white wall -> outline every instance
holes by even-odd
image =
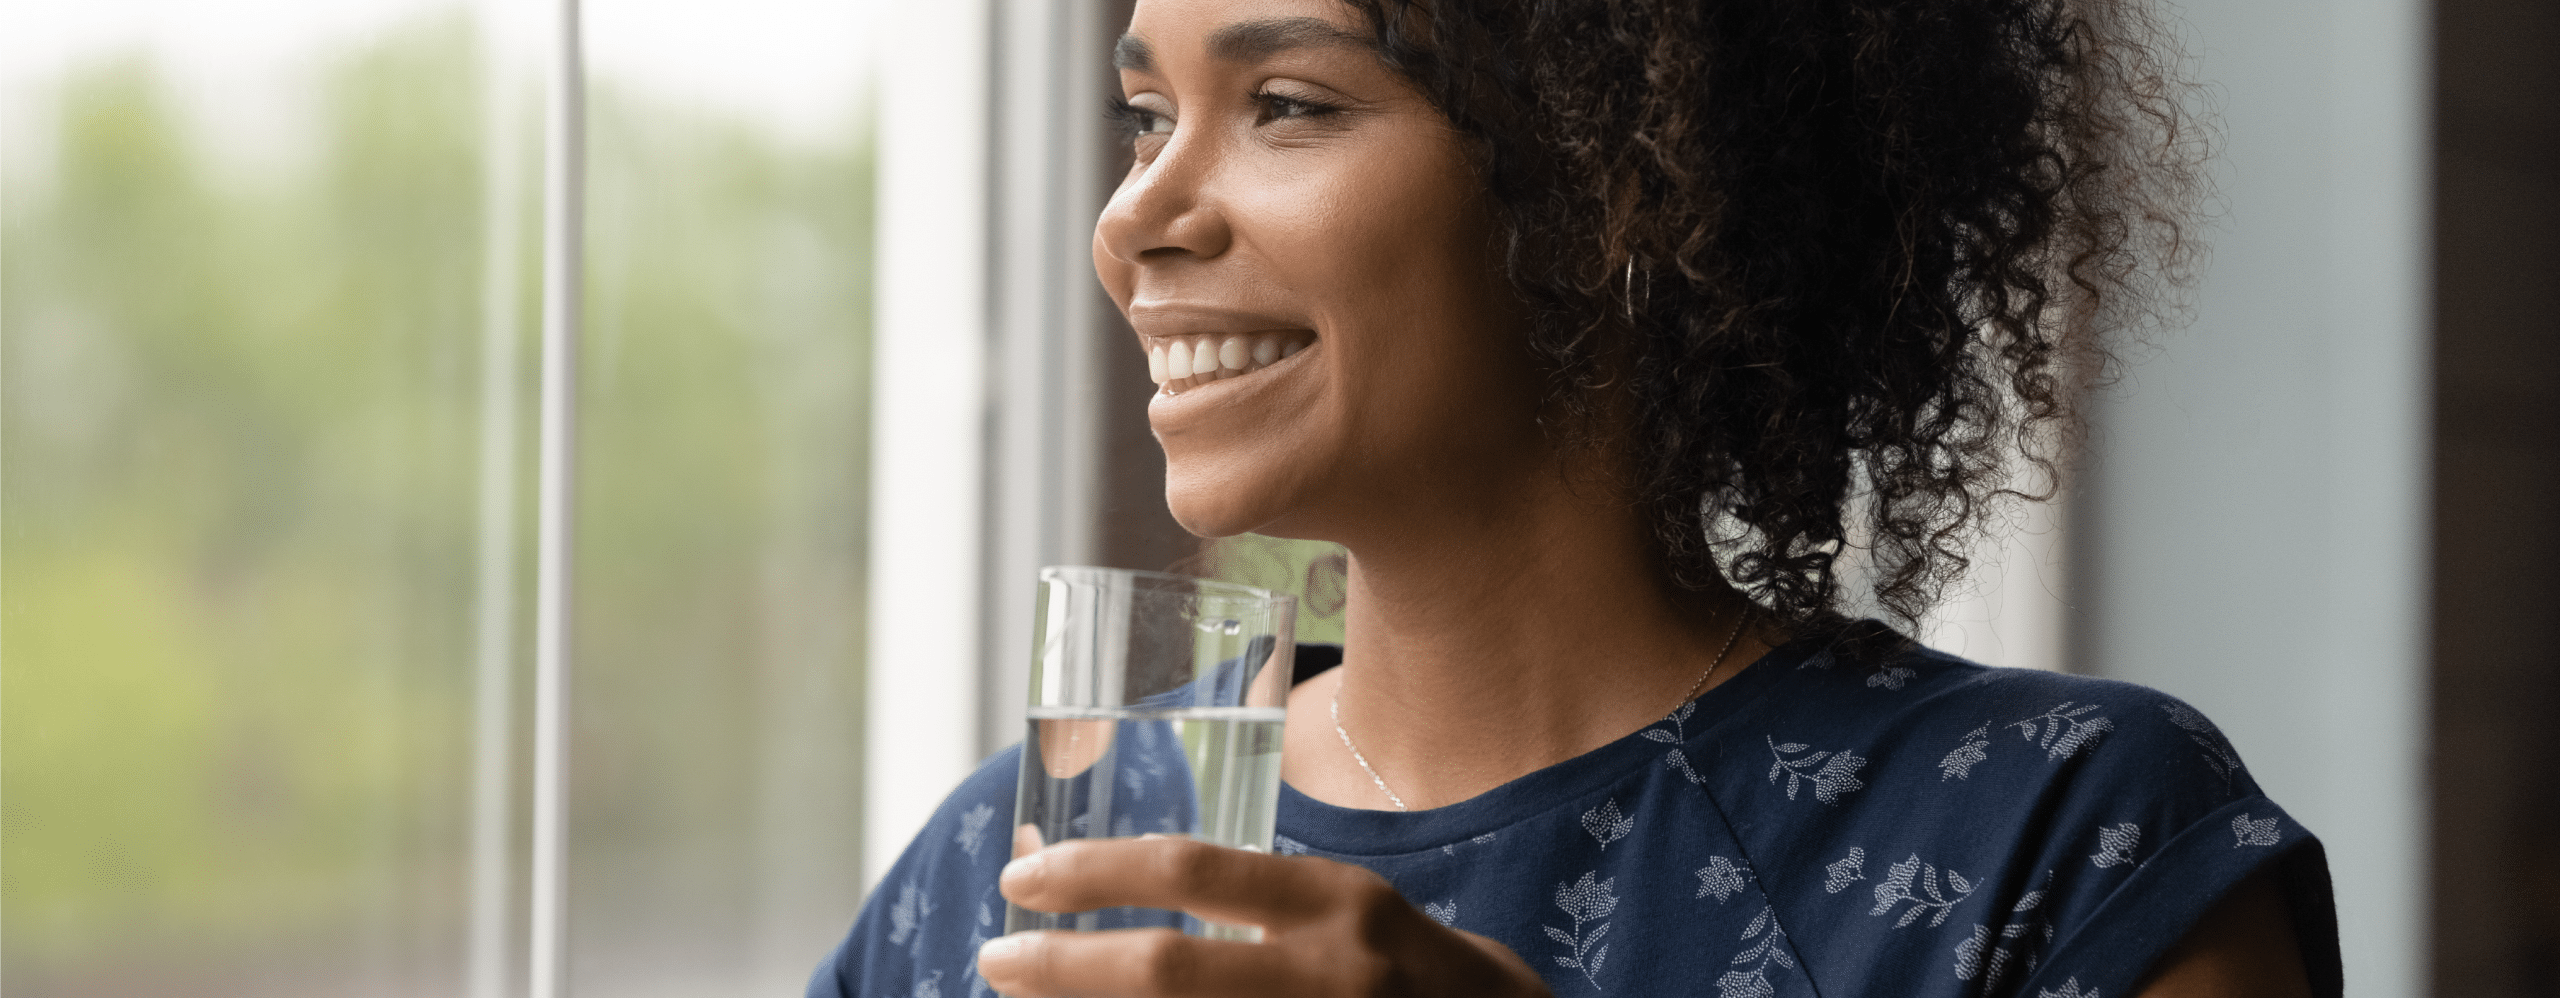
[[[2059,671],[2071,671],[2065,626],[2071,604],[2069,550],[2064,538],[2078,523],[2066,498],[2052,503],[2021,503],[1994,516],[1988,532],[1971,545],[1968,575],[1942,595],[1941,603],[1922,620],[1921,641],[1931,647],[1989,665]],[[2024,483],[2031,492],[2039,486]]]
[[[2424,9],[2412,0],[2353,0],[2307,5],[2255,0],[2194,0],[2184,11],[2199,76],[2215,89],[2226,139],[2219,175],[2227,205],[2195,323],[2131,365],[2128,381],[2100,404],[2088,515],[2076,524],[2090,628],[2081,644],[2100,673],[2150,684],[2193,701],[2227,730],[2265,790],[2325,841],[2338,890],[2349,995],[2372,998],[2419,995],[2424,973],[2423,807],[2425,362],[2424,271]]]

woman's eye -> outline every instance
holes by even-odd
[[[1256,100],[1262,108],[1261,118],[1265,122],[1294,118],[1318,118],[1334,113],[1337,109],[1329,105],[1269,92],[1256,94]]]
[[[1173,130],[1174,122],[1170,117],[1126,100],[1113,100],[1109,108],[1109,117],[1122,133],[1133,141],[1143,136],[1168,134]]]

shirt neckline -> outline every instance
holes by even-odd
[[[1335,855],[1380,858],[1425,851],[1472,839],[1558,809],[1584,807],[1583,798],[1599,793],[1630,770],[1659,764],[1666,745],[1642,736],[1661,722],[1657,721],[1594,750],[1522,776],[1469,799],[1422,812],[1343,808],[1321,802],[1282,782],[1278,812],[1280,832],[1306,846]],[[1700,695],[1695,712],[1681,725],[1687,735],[1682,745],[1695,745],[1822,650],[1822,641],[1800,637],[1769,651],[1731,678]]]

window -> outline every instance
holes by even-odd
[[[12,992],[33,995],[525,995],[531,682],[543,209],[542,83],[561,52],[544,6],[248,0],[219,6],[81,3],[14,20],[7,38],[0,440],[5,446],[0,674],[4,954]],[[570,994],[788,994],[843,929],[859,899],[871,241],[866,9],[856,5],[727,3],[605,6],[588,14],[587,240],[567,795]]]

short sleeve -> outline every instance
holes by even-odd
[[[954,998],[992,994],[973,969],[977,947],[1002,932],[1004,910],[995,882],[1009,855],[1009,836],[1020,750],[1019,745],[992,756],[950,795],[872,891],[846,938],[810,977],[807,998]]]
[[[2056,901],[2050,944],[2018,993],[2031,996],[2132,995],[2159,961],[2241,882],[2263,871],[2272,875],[2288,902],[2313,994],[2334,997],[2343,991],[2332,889],[2322,846],[2315,836],[2262,792],[2220,731],[2187,703],[2149,689],[2113,684],[2103,701],[2116,730],[2053,797],[2054,840],[2046,851],[2049,868],[2077,874],[2078,889]]]
[[[2316,995],[2340,995],[2334,908],[2323,854],[2314,836],[2262,792],[2221,733],[2189,705],[2144,686],[2089,677],[1989,667],[1924,650],[1867,666],[1809,659],[1783,690],[1734,714],[1719,757],[1752,766],[1719,765],[1716,796],[1825,992],[1965,995],[1992,998],[2121,998],[2135,994],[2156,963],[2230,890],[2261,870],[2273,871],[2293,908],[2303,961]]]

